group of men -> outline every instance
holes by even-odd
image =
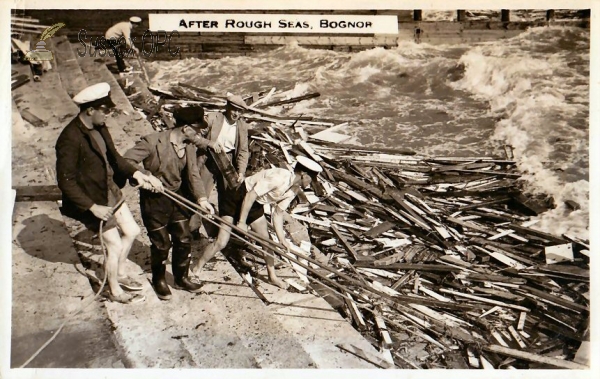
[[[106,117],[115,106],[110,97],[110,86],[106,83],[100,83],[84,89],[72,99],[80,108],[80,114],[64,128],[56,143],[57,164],[57,181],[63,195],[62,210],[65,215],[81,222],[89,229],[102,235],[106,250],[105,268],[110,300],[126,304],[143,301],[142,284],[126,274],[124,265],[133,242],[141,231],[123,198],[121,190],[127,182],[140,187],[140,205],[142,220],[151,243],[150,254],[153,287],[159,299],[168,300],[173,296],[165,277],[167,260],[170,251],[175,288],[195,293],[201,291],[201,283],[189,275],[192,250],[190,219],[193,213],[179,198],[195,203],[204,214],[215,214],[214,206],[207,200],[216,184],[219,216],[222,221],[217,238],[205,247],[192,271],[199,278],[205,264],[228,244],[233,224],[245,232],[249,227],[264,238],[269,238],[267,221],[264,214],[264,204],[270,204],[273,209],[271,218],[278,240],[290,249],[283,230],[283,214],[302,188],[308,187],[322,169],[320,164],[299,155],[293,171],[281,168],[264,169],[249,177],[245,176],[249,158],[248,139],[248,125],[241,117],[247,106],[241,96],[228,94],[225,111],[212,113],[205,117],[202,107],[179,108],[174,111],[175,128],[144,136],[137,144],[122,155],[117,151],[105,123]],[[238,177],[231,181],[221,172],[213,154],[225,154],[235,168]],[[265,253],[269,282],[284,289],[287,284],[276,276],[273,256]]]

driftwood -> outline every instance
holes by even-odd
[[[570,361],[541,361],[536,345],[563,347],[576,355],[576,342],[583,341],[582,320],[589,316],[589,242],[571,235],[557,236],[532,227],[530,216],[544,212],[550,203],[524,193],[513,156],[437,157],[421,156],[407,149],[385,149],[318,141],[303,132],[305,126],[342,135],[344,123],[335,124],[325,120],[303,121],[311,116],[297,117],[260,110],[256,106],[267,107],[301,100],[309,96],[267,103],[259,92],[243,96],[253,103],[244,116],[255,124],[251,130],[251,155],[247,176],[265,167],[291,167],[298,155],[312,157],[325,169],[311,191],[299,198],[299,205],[290,210],[294,219],[308,228],[312,245],[320,253],[319,261],[305,254],[287,255],[271,242],[263,241],[275,257],[284,257],[303,270],[310,286],[340,311],[348,315],[362,334],[388,351],[399,367],[424,368],[446,367],[465,368],[522,368],[542,364],[570,368]],[[546,264],[545,248],[571,243],[575,259],[559,264]],[[428,346],[429,356],[418,359],[409,346],[401,352],[397,335],[414,337]],[[210,100],[215,108],[224,106],[224,97],[180,82],[180,86],[198,99]],[[175,101],[171,91],[157,91],[166,103]],[[485,345],[493,340],[506,346]],[[296,290],[305,291],[304,283]]]

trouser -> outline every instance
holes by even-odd
[[[151,245],[151,263],[153,275],[153,279],[164,276],[165,262],[172,246],[172,264],[173,274],[176,284],[187,276],[191,255],[191,235],[189,225],[189,212],[169,198],[159,193],[154,193],[144,190],[140,190],[140,204],[143,222],[147,230]]]
[[[107,42],[113,51],[116,61],[119,72],[123,72],[125,70],[126,66],[123,57],[123,44],[118,41],[114,41],[109,39]]]
[[[169,252],[172,246],[172,270],[175,283],[179,284],[188,274],[191,256],[191,234],[189,228],[189,220],[184,220],[175,222],[156,230],[147,232],[151,242],[151,265],[153,281],[164,279],[166,267],[165,261],[167,260]]]
[[[30,62],[30,65],[32,73],[35,76],[41,76],[43,73],[43,67],[42,62]]]

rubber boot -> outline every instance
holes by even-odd
[[[172,269],[175,283],[180,289],[195,293],[201,292],[202,285],[191,281],[188,277],[188,273],[191,259],[191,245],[187,244],[177,244],[173,247],[172,262]]]
[[[162,300],[168,300],[172,298],[172,294],[166,281],[165,275],[166,273],[166,267],[165,262],[168,256],[168,251],[159,250],[151,246],[151,259],[152,281],[153,286],[158,298]]]

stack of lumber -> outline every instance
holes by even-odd
[[[307,227],[310,235],[310,251],[322,263],[310,265],[304,273],[310,282],[310,289],[323,296],[391,359],[398,368],[586,368],[585,354],[577,351],[589,341],[589,242],[570,235],[553,235],[535,228],[535,217],[553,206],[549,198],[526,194],[511,152],[502,157],[429,157],[404,149],[378,149],[346,144],[351,138],[341,133],[345,124],[282,115],[287,104],[318,96],[314,95],[294,97],[272,90],[246,96],[249,107],[245,117],[253,122],[250,148],[252,154],[247,175],[266,167],[292,168],[296,156],[303,155],[318,161],[324,169],[313,189],[301,195],[299,203],[291,209],[292,217]],[[223,96],[181,84],[168,91],[153,89],[162,106],[195,102],[214,110],[224,107]]]

